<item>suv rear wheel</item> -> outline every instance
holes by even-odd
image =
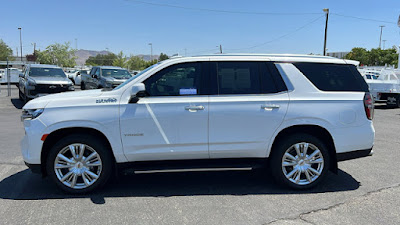
[[[81,134],[75,134],[66,137],[57,142],[52,148],[49,153],[46,164],[47,172],[53,181],[64,191],[75,194],[80,194],[89,192],[104,185],[107,181],[112,173],[113,165],[113,159],[109,149],[105,148],[106,144],[92,136]]]
[[[324,143],[314,136],[307,134],[295,134],[284,139],[274,145],[276,146],[271,154],[270,168],[275,179],[281,184],[296,189],[305,189],[313,187],[324,178],[329,168],[329,162],[330,162],[328,149]]]

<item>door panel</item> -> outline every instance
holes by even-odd
[[[257,96],[210,96],[209,101],[210,112],[209,119],[209,144],[210,158],[226,158],[249,157],[265,157],[268,146],[272,136],[283,120],[287,110],[288,104],[288,95],[286,91],[278,94],[263,95]]]
[[[136,104],[128,104],[121,106],[121,135],[125,154],[129,161],[181,159],[200,159],[209,158],[208,147],[208,96],[179,96],[175,97],[148,97],[140,99]]]

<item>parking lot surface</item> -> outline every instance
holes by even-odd
[[[399,157],[400,109],[389,109],[383,104],[377,104],[374,121],[376,136],[373,156],[339,163],[338,175],[330,174],[324,182],[314,189],[305,191],[297,191],[284,189],[274,183],[271,176],[260,171],[228,171],[139,174],[127,173],[101,190],[93,194],[83,196],[67,195],[62,192],[47,178],[42,179],[40,175],[32,174],[23,163],[19,145],[24,133],[20,118],[22,103],[18,99],[18,89],[13,87],[11,97],[7,97],[6,86],[2,85],[0,95],[0,224],[156,224],[337,224],[400,224],[400,168]]]

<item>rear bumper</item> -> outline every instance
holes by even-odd
[[[25,161],[25,165],[34,173],[38,174],[42,174],[41,165],[39,164],[30,164],[26,162]]]
[[[337,156],[337,161],[344,161],[359,158],[370,156],[371,156],[373,152],[371,147],[370,149],[360,150],[348,152],[343,153],[339,153],[335,156]]]

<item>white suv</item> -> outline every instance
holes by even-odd
[[[137,170],[200,168],[221,168],[266,166],[280,184],[300,189],[312,187],[324,178],[328,170],[336,172],[338,161],[370,155],[374,143],[373,112],[373,102],[366,83],[352,62],[328,57],[299,55],[213,55],[206,56],[175,58],[161,62],[148,68],[112,90],[94,90],[57,94],[34,99],[24,106],[22,117],[26,133],[21,143],[24,160],[32,170],[49,176],[61,189],[73,193],[85,193],[103,185],[122,166],[130,166]]]

